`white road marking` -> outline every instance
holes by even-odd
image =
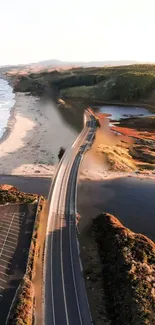
[[[9,254],[13,255],[14,251],[14,248],[13,250],[6,248],[5,249],[6,245],[4,248],[5,254]],[[3,255],[3,254],[2,253],[2,255]]]
[[[0,281],[5,282],[6,284],[6,280],[5,280],[1,278],[0,277]]]
[[[15,235],[19,235],[19,228],[18,230],[16,229],[12,229],[14,227],[11,227],[11,230],[10,233],[15,233]],[[3,226],[3,228],[8,228],[7,229],[9,228],[7,226]],[[3,230],[6,231],[5,229]],[[1,229],[0,231],[1,233]]]
[[[2,234],[1,233],[3,233],[7,234],[7,230],[0,229],[0,231],[0,235],[4,235]]]
[[[69,236],[70,250],[71,264],[72,272],[74,287],[76,298],[76,299],[78,310],[80,320],[80,324],[82,324],[82,321],[80,309],[78,297],[76,285],[75,276],[73,262],[72,250],[71,235],[71,224],[70,222],[69,231]]]
[[[13,250],[15,250],[17,245],[13,245],[15,246],[11,245],[13,246],[6,244],[5,247],[10,248]]]
[[[17,236],[16,234],[14,235],[10,230],[11,229],[9,229],[10,232],[9,234],[8,233],[8,230],[4,230],[0,230],[0,236],[2,232],[3,233],[7,235],[7,233],[8,235],[7,237],[9,237],[10,236],[10,233],[11,233],[11,237],[12,235]]]
[[[7,237],[9,238],[10,237],[14,239],[16,239],[14,237],[18,238],[18,235],[11,232],[10,232]]]
[[[61,267],[62,283],[63,290],[64,302],[65,307],[66,319],[67,325],[69,325],[68,311],[67,307],[66,294],[65,289],[64,276],[63,261],[63,257],[62,250],[63,252],[62,243],[62,237],[63,225],[64,219],[62,218],[60,218],[60,251]],[[68,178],[67,176],[67,181],[65,177],[66,175],[68,176],[70,170],[70,166],[69,164],[69,168],[67,164],[67,168],[66,166],[62,180],[63,183],[67,184]],[[62,188],[64,191],[64,187],[61,186],[60,188],[59,197],[59,202],[62,200],[60,200],[62,193]],[[65,204],[64,202],[64,208],[62,212],[64,215]],[[60,208],[58,204],[58,206],[58,215]],[[63,194],[64,196],[64,193]]]
[[[10,241],[15,240],[17,243],[18,239],[18,236],[17,236],[14,238],[13,236],[9,234],[8,236],[9,240],[12,240]],[[8,239],[7,240],[8,242]]]
[[[68,313],[67,308],[66,296],[65,292],[64,277],[63,264],[62,249],[62,220],[63,220],[61,217],[61,224],[60,228],[61,226],[60,232],[61,230],[60,235],[60,248],[61,252],[60,250],[61,258],[61,265],[62,281],[63,290],[64,300],[65,307],[66,317],[67,325],[69,325]]]
[[[5,266],[0,264],[0,267],[10,270],[11,269]]]
[[[51,220],[52,215],[50,215],[52,212],[58,214],[56,215],[58,216],[59,214],[58,209],[59,203],[61,200],[61,190],[58,191],[56,187],[60,187],[61,183],[62,185],[62,179],[60,183],[60,178],[64,179],[64,174],[66,174],[66,170],[68,170],[68,165],[72,167],[72,164],[69,164],[69,158],[66,166],[65,160],[63,160],[63,162],[65,167],[64,173],[63,170],[63,164],[61,164],[59,169],[57,173],[56,171],[56,176],[54,181],[55,183],[53,189],[53,191],[50,204],[50,211],[48,220],[49,222],[49,218]],[[76,146],[76,147],[80,145],[80,139],[76,139],[76,140],[72,146],[73,148],[75,144]],[[63,218],[60,218],[60,224],[61,230],[60,236],[63,236],[62,235],[62,228]],[[54,229],[52,228],[51,248],[53,249],[53,233]],[[88,111],[85,117],[84,115],[84,122],[86,127],[87,118],[86,120],[87,115],[91,115],[90,114]],[[63,265],[61,268],[61,272],[62,278],[64,277],[63,270]],[[51,284],[53,283],[52,270],[52,266],[51,269]],[[84,132],[86,133],[83,133],[83,140],[85,134],[85,139],[86,137],[88,132]],[[65,301],[66,295],[65,297],[65,292],[63,292],[64,298],[64,303],[65,305]],[[65,201],[64,203],[64,207],[62,203],[61,202],[62,210],[63,210],[65,205]],[[54,307],[54,299],[52,302],[52,310]],[[48,230],[51,229],[49,226],[50,223],[48,222]],[[60,246],[61,252],[62,254],[62,243]],[[76,153],[74,152],[73,151],[74,156],[76,157]],[[52,257],[51,259],[51,267],[52,265]],[[54,311],[53,313],[53,317],[55,317]],[[52,219],[52,225],[50,226],[53,226],[53,221]],[[60,237],[60,241],[62,241],[62,238]],[[65,188],[64,184],[63,183],[63,188]],[[56,197],[56,193],[60,195],[59,196],[57,195]],[[61,174],[63,174],[63,177],[61,177]],[[53,219],[55,220],[55,214]],[[53,287],[50,290],[53,291]],[[55,318],[54,320],[54,325],[55,323]],[[75,148],[77,151],[78,152],[77,148]],[[52,296],[53,296],[53,292],[52,291]],[[71,237],[70,235],[70,239],[71,241]],[[52,249],[52,253],[53,255],[53,251]],[[82,141],[81,144],[82,146]],[[60,171],[61,169],[61,173]]]
[[[0,274],[2,274],[6,276],[10,276],[4,272],[0,271]]]
[[[12,250],[4,248],[4,252],[5,251],[9,252],[13,254],[14,252],[14,250]],[[5,245],[5,247],[6,247],[6,246]]]
[[[55,193],[57,189],[57,187],[55,186],[53,191],[52,196],[50,208],[49,215],[53,216],[52,217],[52,223],[51,227],[52,232],[51,239],[51,246],[52,256],[53,254],[53,238],[54,228],[56,212],[54,208],[55,200],[55,195],[56,197]],[[54,325],[56,324],[55,319],[54,301],[53,282],[53,255],[51,258],[51,288],[52,304],[53,321],[53,323]],[[56,182],[58,182],[58,179],[56,179]],[[50,229],[50,224],[48,226]]]
[[[4,241],[3,245],[1,249],[0,256],[1,258],[3,251],[4,247],[9,234],[9,232],[11,228],[11,226],[13,222],[14,218],[14,214],[13,214],[10,225],[9,226],[6,236],[5,240]]]
[[[22,225],[23,220],[19,220],[21,219],[17,220],[14,220],[14,224],[19,225],[17,226],[21,226],[18,224],[21,223]],[[4,220],[3,218],[3,222],[11,224],[10,223],[10,218],[6,217],[5,218]]]
[[[3,215],[7,216],[11,216],[12,218],[12,216],[16,217],[25,216],[25,212],[20,213],[16,212],[15,213],[11,212],[13,213],[6,213]]]
[[[10,258],[11,258],[12,254],[12,252],[10,257],[9,253],[1,253],[3,254],[0,256],[4,256]],[[4,248],[5,249],[4,247],[3,251],[4,252]]]
[[[19,232],[21,229],[20,225],[17,226],[13,224],[11,228],[12,229],[14,229]]]
[[[20,229],[21,225],[19,225],[19,224],[15,222],[15,221],[14,219],[12,226],[12,228],[16,228],[18,231]],[[5,227],[9,227],[10,223],[11,222],[6,220],[2,223],[4,224],[1,224],[2,228],[4,225]]]
[[[12,238],[11,241],[8,239],[7,239],[7,244],[9,241],[9,243],[14,244],[16,243],[12,242]],[[6,236],[2,234],[0,234],[0,236],[2,236],[6,238]],[[17,244],[17,239],[14,238],[13,241],[14,239]]]
[[[12,227],[9,232],[8,237],[11,236],[12,236],[18,237],[19,235],[19,231],[17,234],[13,232],[15,231],[12,230]]]
[[[0,261],[4,262],[8,264],[11,264],[11,261],[10,263],[7,259],[7,261],[3,259],[0,257]]]
[[[54,303],[54,299],[53,284],[53,256],[51,258],[51,287],[52,301],[52,305],[53,319],[53,323],[54,325],[56,324],[55,320],[55,316]],[[53,246],[53,234],[54,230],[55,216],[55,212],[52,219],[52,229],[51,244],[51,250]],[[53,250],[51,251],[53,252]],[[51,254],[53,255],[53,253]]]

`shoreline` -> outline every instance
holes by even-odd
[[[0,141],[0,145],[5,141],[6,141],[13,129],[14,125],[16,121],[16,94],[15,97],[15,102],[13,106],[11,107],[10,111],[10,115],[7,122],[7,126],[6,126],[2,136],[1,135]]]
[[[155,105],[147,103],[133,102],[129,102],[113,101],[99,101],[95,100],[93,106],[96,102],[96,105],[100,105],[117,106],[124,106],[128,107],[133,106],[131,107],[147,108],[147,109],[151,111],[150,112],[154,113],[155,111]]]
[[[69,146],[77,138],[77,132],[68,127],[68,126],[61,117],[59,110],[54,102],[30,95],[28,96],[24,93],[15,93],[15,99],[16,101],[12,109],[7,128],[0,141],[0,175],[12,175],[48,177],[52,177],[58,160],[58,153],[62,145],[65,148]],[[57,131],[61,129],[61,133]]]
[[[152,171],[142,172],[141,173],[137,171],[138,172],[128,172],[110,171],[111,170],[103,172],[94,171],[94,173],[91,171],[81,171],[79,178],[79,181],[87,180],[94,181],[99,181],[110,180],[120,178],[132,178],[144,180],[155,180],[155,172],[153,175]]]
[[[74,98],[67,97],[63,97],[61,98],[65,101],[72,100],[72,101],[76,100],[80,101],[80,100],[84,103],[89,105],[90,106],[100,106],[104,105],[111,106],[119,106],[134,107],[145,108],[149,110],[150,112],[155,113],[155,104],[151,103],[146,103],[148,102],[143,103],[139,102],[131,102],[113,101],[107,101],[95,100],[91,100],[91,104],[88,99],[77,97],[79,98],[74,97]]]
[[[12,91],[15,95],[14,99],[15,101],[15,102],[11,108],[10,109],[9,115],[10,115],[7,121],[7,124],[3,133],[1,137],[0,138],[0,146],[6,139],[7,141],[7,139],[11,132],[13,128],[16,121],[16,116],[15,118],[16,113],[16,93],[14,91],[13,86],[10,81],[11,80],[9,80],[3,76],[1,77],[0,75],[0,79],[7,81],[8,85],[12,88]]]
[[[26,96],[26,94],[19,93],[15,93],[15,102],[13,106],[10,111],[10,116],[8,120],[7,126],[0,140],[0,175],[8,175],[27,176],[52,177],[55,166],[53,165],[55,164],[49,165],[49,162],[43,164],[40,162],[37,163],[37,157],[40,153],[38,149],[39,145],[36,140],[36,136],[39,132],[39,128],[43,127],[44,122],[43,119],[47,118],[42,115],[38,103],[40,99],[32,96]],[[25,158],[24,165],[22,162],[24,157]],[[35,158],[34,152],[37,154]],[[27,139],[25,142],[25,138]]]

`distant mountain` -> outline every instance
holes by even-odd
[[[125,60],[121,60],[119,61],[97,61],[85,62],[81,63],[86,67],[95,67],[110,66],[114,66],[129,65],[141,63],[137,61]]]
[[[61,66],[65,64],[66,63],[59,60],[54,59],[52,60],[45,60],[37,62],[34,62],[27,65],[27,67],[36,67],[40,66],[51,67]]]
[[[141,62],[130,60],[111,61],[93,61],[89,62],[81,61],[72,61],[74,62],[68,61],[63,61],[55,59],[50,59],[52,60],[45,60],[37,62],[33,62],[29,64],[10,65],[4,66],[0,66],[0,69],[4,70],[7,69],[14,69],[27,68],[43,66],[46,67],[55,67],[70,66],[74,66],[93,67],[112,66],[127,65],[136,64]]]
[[[27,65],[29,67],[36,67],[40,66],[49,67],[55,67],[72,66],[77,66],[90,67],[94,67],[111,66],[128,65],[136,64],[140,62],[136,61],[127,60],[115,61],[93,61],[89,62],[75,61],[72,62],[68,61],[63,61],[54,59],[52,60],[46,60],[34,63]]]

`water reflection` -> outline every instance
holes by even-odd
[[[58,155],[61,147],[65,148],[66,149],[74,142],[78,135],[81,131],[83,127],[83,116],[84,110],[86,106],[78,102],[74,102],[70,103],[69,104],[66,108],[59,108],[54,101],[50,98],[44,97],[38,103],[39,107],[39,111],[44,113],[43,114],[48,118],[49,116],[51,127],[52,133],[51,144],[53,157],[52,158],[52,163],[55,163],[54,164],[58,162]],[[52,118],[51,120],[51,116],[52,114]]]
[[[104,105],[106,106],[101,106],[96,108],[97,111],[101,113],[111,114],[111,120],[120,120],[121,118],[126,119],[124,118],[135,117],[148,116],[153,115],[155,114],[151,114],[147,109],[140,107],[122,106],[112,106],[110,105],[108,106]]]

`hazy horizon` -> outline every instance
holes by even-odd
[[[77,65],[82,64],[89,67],[89,63],[92,66],[91,64],[93,63],[100,67],[103,64],[108,65],[112,64],[121,65],[139,64],[148,64],[152,62],[145,62],[134,60],[118,60],[94,61],[64,61],[57,59],[43,59],[43,60],[32,62],[25,62],[17,64],[12,64],[4,65],[6,64],[0,65],[0,68],[7,67],[16,67],[34,65],[39,65],[40,63],[40,67],[42,65],[49,66],[47,65],[60,66],[64,66],[72,65],[79,66]]]
[[[74,2],[70,0],[59,0],[53,3],[49,0],[44,0],[44,2],[37,0],[27,0],[26,4],[18,0],[11,1],[6,0],[1,5],[1,21],[0,19],[1,38],[0,65],[8,65],[27,64],[40,61],[51,60],[51,59],[71,62],[112,61],[128,61],[155,62],[155,47],[152,36],[155,26],[154,14],[155,6],[154,0],[142,1],[144,0],[109,0],[108,2],[104,0],[96,0],[94,3],[87,0],[81,0]]]

